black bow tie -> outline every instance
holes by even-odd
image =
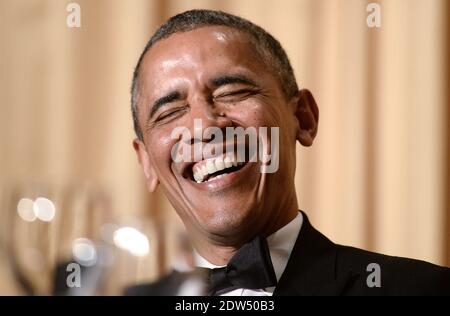
[[[212,295],[217,295],[224,290],[229,290],[237,288],[256,289],[262,289],[276,285],[277,281],[270,257],[269,250],[265,239],[259,236],[241,247],[230,260],[226,267],[212,269],[200,268],[200,270],[208,272],[209,293]]]

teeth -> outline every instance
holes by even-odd
[[[219,171],[225,169],[225,165],[223,160],[222,158],[218,158],[215,160],[215,164],[217,171]]]
[[[194,180],[198,183],[203,182],[206,176],[225,169],[244,164],[244,162],[240,162],[234,161],[231,157],[227,156],[228,157],[222,158],[222,157],[214,159],[208,160],[201,168],[197,168],[193,173]],[[214,178],[217,179],[226,175],[220,175]]]
[[[232,163],[231,158],[227,156],[226,158],[225,156],[224,162],[225,168],[229,168],[232,167],[233,164]]]
[[[199,183],[202,182],[204,177],[201,169],[196,169],[198,170],[194,171],[193,176],[194,176],[194,180]]]
[[[206,167],[208,174],[212,174],[212,173],[216,172],[216,170],[215,163],[213,161],[209,160],[208,160],[206,164]]]
[[[203,165],[202,169],[201,169],[203,177],[206,177],[204,176],[208,175],[208,171],[207,170],[206,165]]]

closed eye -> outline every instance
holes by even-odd
[[[187,106],[183,106],[181,107],[173,108],[161,113],[156,119],[155,122],[159,124],[162,123],[167,123],[173,120],[182,115],[186,112]]]
[[[225,92],[223,93],[213,97],[214,101],[225,102],[235,102],[243,100],[259,92],[255,89],[244,88],[246,89],[241,89],[229,92]]]

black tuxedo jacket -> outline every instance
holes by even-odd
[[[303,211],[303,224],[289,260],[287,266],[276,287],[274,295],[450,295],[450,269],[417,260],[388,256],[350,247],[334,244],[311,225],[306,215]],[[373,279],[372,269],[367,270],[371,263],[379,264],[380,287],[371,287]]]
[[[329,296],[350,295],[450,295],[450,269],[417,260],[388,256],[350,247],[334,244],[311,225],[305,213],[303,213],[303,223],[285,270],[275,288],[274,295],[325,295]],[[126,295],[175,295],[177,286],[187,277],[183,274],[175,272],[153,284],[146,284],[129,287],[125,292]],[[377,264],[379,268],[378,283],[374,284],[374,269],[368,269],[370,264]]]

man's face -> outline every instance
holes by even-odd
[[[293,178],[295,170],[295,143],[298,130],[298,122],[294,114],[295,105],[284,97],[279,82],[260,58],[246,35],[230,28],[217,26],[199,28],[188,32],[178,33],[158,42],[147,52],[142,64],[140,76],[140,90],[138,110],[139,123],[144,136],[144,142],[135,141],[135,147],[151,188],[158,182],[190,232],[208,235],[218,239],[232,240],[234,236],[253,233],[276,218],[278,210],[283,207],[281,201],[295,193]],[[205,161],[174,163],[171,153],[178,140],[170,136],[176,127],[185,126],[193,135],[203,131],[195,131],[194,120],[201,119],[202,129],[214,126],[225,131],[225,127],[254,127],[257,131],[261,127],[279,127],[279,139],[274,140],[268,137],[266,142],[279,141],[279,167],[276,173],[261,173],[261,162],[248,162],[221,172],[219,177],[213,177],[199,183],[193,178],[196,168],[200,168]],[[188,143],[209,143],[210,139],[191,138]],[[234,156],[233,152],[224,152],[225,155]]]

